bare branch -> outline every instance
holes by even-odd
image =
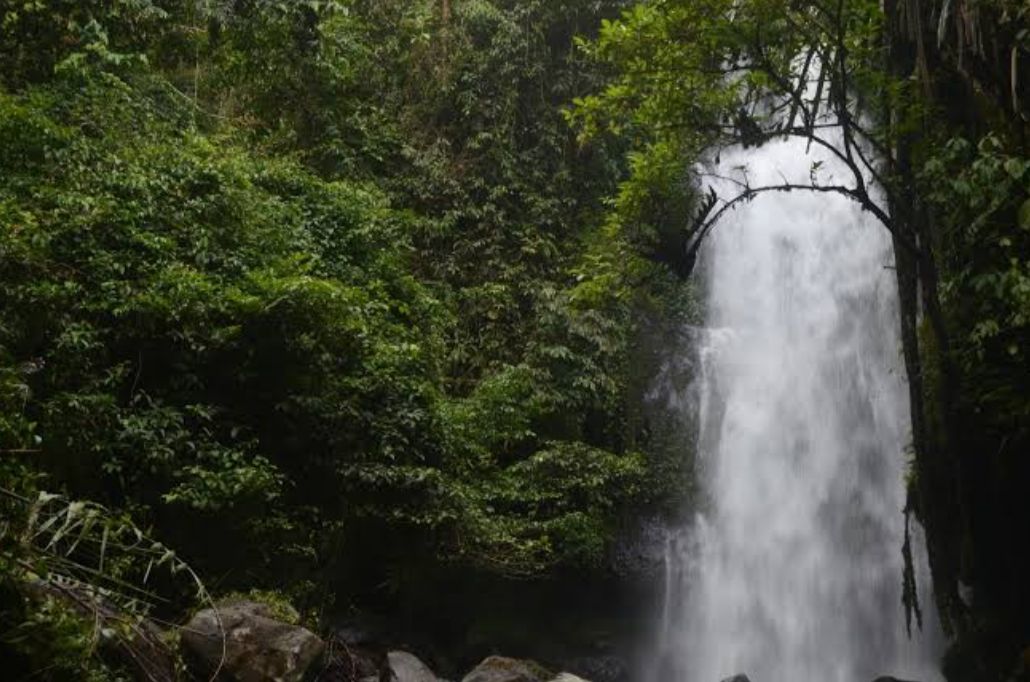
[[[804,65],[798,79],[797,87],[789,99],[791,100],[791,109],[787,125],[788,128],[793,128],[799,108],[803,108],[803,95],[807,82],[807,77],[813,58],[817,50],[813,45],[808,51]]]
[[[865,210],[873,214],[877,219],[897,240],[903,247],[917,255],[919,251],[915,243],[906,235],[899,233],[889,215],[869,198],[867,194],[854,188],[843,185],[829,185],[788,183],[755,187],[747,187],[739,194],[726,202],[712,214],[710,210],[703,215],[701,224],[694,229],[687,249],[686,258],[689,263],[694,261],[703,241],[722,217],[741,203],[749,202],[761,194],[773,192],[807,191],[823,193],[834,193],[853,199]],[[714,195],[714,189],[709,189]]]

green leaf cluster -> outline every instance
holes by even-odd
[[[1030,376],[1027,371],[1030,348],[1030,199],[1030,161],[1013,150],[1013,146],[995,134],[988,134],[975,145],[958,136],[937,147],[924,164],[921,180],[926,187],[926,195],[941,223],[941,238],[937,248],[942,257],[943,297],[955,341],[954,352],[963,369],[964,401],[997,432],[1012,437],[1025,432],[1024,425],[1030,417]]]

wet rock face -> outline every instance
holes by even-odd
[[[412,654],[401,651],[390,651],[387,656],[388,663],[394,682],[438,682],[438,679],[428,666]]]
[[[486,659],[463,678],[462,682],[590,682],[569,672],[563,672],[555,675],[533,661],[508,658],[497,656],[491,656]]]
[[[322,654],[325,645],[320,638],[305,628],[275,620],[267,606],[255,602],[241,601],[218,605],[215,609],[206,609],[196,614],[182,631],[182,643],[186,654],[198,674],[209,677],[218,670],[239,682],[299,682],[311,666]]]
[[[462,682],[548,682],[554,677],[534,662],[496,656],[491,656],[484,660],[473,670],[464,677]]]

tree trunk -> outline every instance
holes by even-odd
[[[958,593],[965,522],[959,469],[956,465],[953,439],[949,436],[955,382],[949,342],[939,299],[938,277],[930,235],[931,224],[921,207],[912,164],[912,151],[917,135],[899,131],[891,103],[884,101],[884,120],[893,141],[890,176],[896,184],[889,205],[896,232],[894,247],[903,351],[908,376],[916,489],[909,491],[909,511],[914,511],[925,529],[935,596],[943,625],[949,632],[961,624],[963,605]],[[887,24],[885,35],[888,73],[899,82],[905,82],[916,68],[916,49],[899,30],[897,0],[886,0],[884,7]],[[899,234],[906,234],[918,247],[917,254],[897,243]],[[929,323],[926,335],[921,343],[919,328],[922,315]]]

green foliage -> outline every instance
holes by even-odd
[[[0,622],[11,619],[0,639],[0,643],[9,648],[11,658],[5,664],[9,673],[21,670],[42,672],[38,679],[59,681],[73,679],[85,682],[127,682],[133,678],[127,672],[114,669],[97,657],[99,635],[88,618],[54,598],[47,598],[21,613],[7,611],[0,616]]]
[[[373,189],[316,180],[291,164],[252,158],[228,141],[199,136],[156,113],[162,103],[104,73],[90,73],[68,85],[85,88],[57,99],[3,96],[6,176],[3,205],[19,207],[4,216],[3,296],[13,304],[5,311],[2,344],[16,364],[6,369],[11,381],[31,366],[33,377],[25,383],[22,438],[4,445],[26,449],[27,424],[37,424],[52,472],[82,492],[118,503],[181,506],[228,521],[279,509],[286,487],[310,500],[335,499],[340,458],[420,461],[432,455],[433,301],[404,269],[402,225]],[[142,109],[132,136],[125,135],[124,112],[109,103]]]
[[[1030,419],[1030,376],[1026,370],[1030,347],[1030,250],[1030,161],[1008,150],[1009,146],[995,135],[987,135],[975,146],[960,137],[949,141],[927,160],[921,178],[927,189],[926,194],[943,224],[938,248],[942,254],[943,296],[957,343],[955,349],[968,385],[963,395],[1000,430],[1014,435],[1012,429]]]
[[[227,595],[220,601],[224,603],[244,600],[258,603],[267,607],[271,616],[282,622],[297,625],[301,623],[301,616],[292,605],[289,599],[278,591],[253,589],[246,592],[237,592]]]
[[[168,23],[171,14],[162,6],[172,4],[148,0],[3,0],[4,11],[0,25],[0,58],[6,66],[0,82],[15,87],[48,80],[66,59],[75,64],[96,60],[112,65],[134,60],[142,53],[148,41],[154,39]]]
[[[540,576],[563,566],[599,566],[621,516],[634,504],[657,502],[658,475],[681,450],[648,451],[637,409],[647,380],[632,374],[638,336],[657,318],[681,321],[689,289],[643,254],[654,242],[610,233],[605,201],[626,169],[623,148],[613,137],[580,145],[562,110],[604,82],[602,71],[573,48],[573,36],[594,30],[599,14],[612,15],[621,2],[461,2],[446,22],[431,2],[30,2],[3,19],[3,59],[11,65],[0,92],[0,447],[18,462],[0,473],[11,486],[44,477],[49,485],[129,512],[207,572],[225,576],[224,589],[287,585],[302,602],[331,599],[319,587],[352,595],[380,584],[331,584],[340,561],[405,562],[413,557],[506,575]],[[669,227],[677,217],[642,204],[636,216]]]
[[[0,487],[0,645],[4,645],[6,673],[18,675],[40,675],[44,679],[127,680],[159,673],[172,674],[182,666],[162,634],[144,619],[166,613],[168,603],[212,603],[196,572],[170,549],[146,535],[126,517],[89,502],[72,500],[31,488],[21,476],[25,494]],[[4,470],[5,482],[13,472]]]
[[[541,305],[538,293],[546,285],[560,290],[568,285],[568,269],[579,253],[578,239],[603,211],[602,199],[612,189],[620,167],[616,151],[599,144],[588,150],[577,149],[574,136],[560,110],[600,81],[571,49],[571,34],[592,28],[598,8],[587,2],[555,3],[456,2],[452,21],[432,50],[421,54],[410,110],[417,117],[407,132],[412,141],[404,153],[409,162],[388,184],[399,202],[425,216],[416,235],[416,265],[423,278],[447,284],[445,299],[456,320],[448,335],[450,391],[460,395],[468,393],[480,378],[504,366],[521,363]]]
[[[460,551],[505,573],[519,575],[532,575],[545,569],[552,561],[551,556],[559,550],[577,564],[584,566],[596,565],[603,556],[605,538],[611,530],[606,527],[606,517],[623,502],[638,497],[646,468],[640,455],[619,456],[575,442],[552,442],[529,458],[507,467],[485,485],[469,492],[477,498],[477,514],[472,523],[477,533],[461,544]]]

